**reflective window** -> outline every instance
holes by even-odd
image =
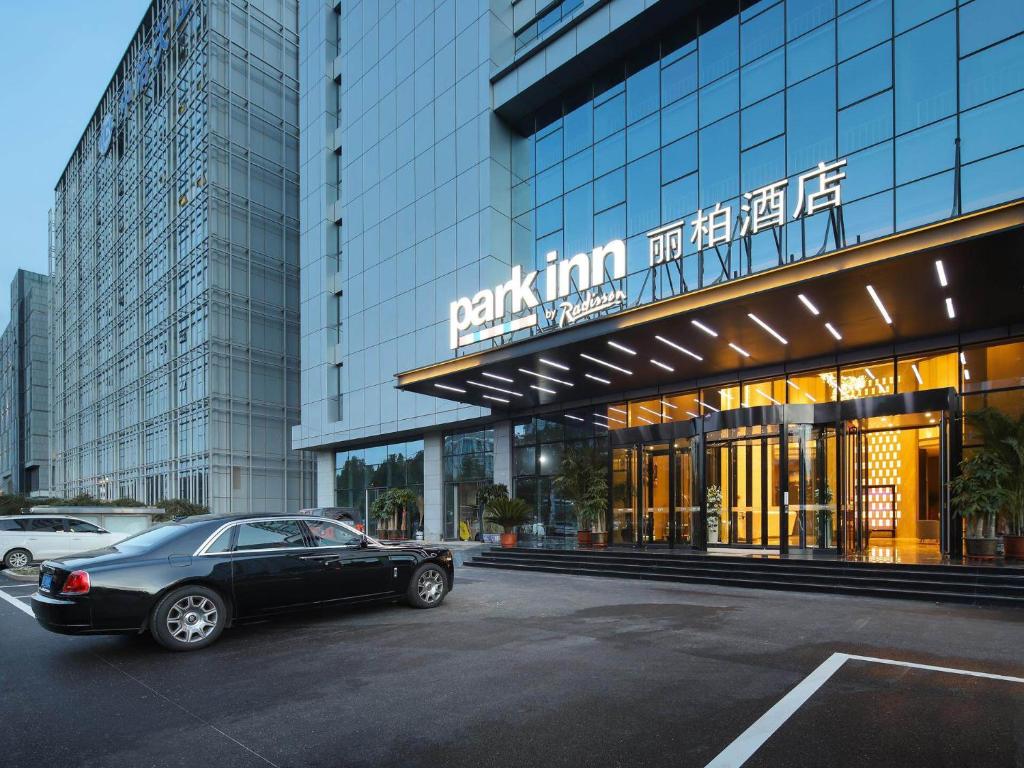
[[[743,107],[781,90],[785,85],[785,58],[784,51],[780,50],[760,59],[744,67],[741,73],[741,100]]]
[[[953,205],[954,177],[952,172],[946,172],[932,177],[897,188],[896,193],[896,224],[897,230],[907,229],[946,218],[952,214]]]
[[[313,545],[319,547],[344,546],[350,546],[358,544],[362,538],[361,534],[334,522],[322,520],[311,520],[306,523],[311,535]]]
[[[955,158],[956,118],[950,118],[899,137],[896,142],[896,183],[901,184],[914,179],[930,175],[953,167]]]
[[[836,152],[835,141],[836,124],[835,119],[836,101],[834,72],[826,71],[791,88],[787,101],[787,167],[789,173],[797,173],[813,166],[823,158],[834,157]]]
[[[957,0],[894,0],[895,32],[898,34],[923,22],[955,7]]]
[[[234,551],[241,552],[252,550],[300,548],[308,546],[300,522],[295,520],[268,520],[264,521],[246,523],[239,526]]]
[[[775,7],[744,23],[741,28],[741,63],[746,64],[779,47],[785,42],[784,26],[785,4],[781,3]]]
[[[736,111],[738,107],[738,73],[733,73],[700,90],[699,103],[700,125],[703,127],[723,117]]]
[[[742,112],[742,147],[746,148],[760,143],[783,133],[785,129],[785,122],[784,99],[782,94],[778,94],[748,108]]]
[[[839,95],[838,102],[840,107],[846,106],[878,92],[889,88],[892,83],[891,60],[892,52],[890,43],[885,43],[861,54],[839,65]]]
[[[892,102],[892,91],[887,91],[871,98],[848,107],[839,113],[839,155],[845,156],[860,149],[891,138],[893,121]]]
[[[702,35],[698,53],[701,87],[719,78],[737,68],[739,63],[738,38],[738,19],[734,17]]]
[[[841,61],[891,38],[891,0],[871,0],[858,6],[841,16],[838,23],[838,56]]]
[[[958,388],[959,380],[958,358],[955,352],[937,354],[901,357],[897,363],[897,392],[909,392],[948,387]]]
[[[962,113],[961,118],[961,160],[965,163],[1019,146],[1024,143],[1024,134],[1021,129],[1024,124],[1024,92],[1020,92]]]
[[[835,30],[834,23],[825,25],[787,45],[787,83],[795,83],[832,65],[835,60]]]
[[[820,25],[835,16],[834,0],[787,0],[787,38],[791,40]]]
[[[956,107],[956,81],[955,14],[947,14],[896,38],[895,59],[895,79],[898,96],[896,104],[896,131],[900,134],[952,114]]]
[[[1024,4],[1017,0],[975,0],[960,7],[960,56],[966,56],[998,41],[1024,31]]]

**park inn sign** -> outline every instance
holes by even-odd
[[[627,254],[625,240],[615,239],[602,246],[559,260],[556,250],[548,252],[539,290],[537,270],[525,273],[520,265],[512,266],[510,280],[450,303],[450,347],[454,349],[540,325],[539,310],[553,327],[560,328],[625,305],[627,298],[624,290],[605,284],[623,280],[627,274]],[[783,179],[743,194],[738,227],[738,237],[748,237],[830,208],[841,208],[841,182],[845,177],[846,158],[829,163],[819,162],[815,168],[797,177],[796,202],[791,213],[786,204],[789,179]],[[648,232],[648,267],[654,269],[683,257],[683,239],[688,223],[691,230],[690,240],[698,251],[729,244],[734,238],[733,207],[717,203],[711,210],[699,209],[691,221],[680,220]]]

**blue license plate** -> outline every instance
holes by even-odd
[[[53,575],[51,574],[44,574],[40,586],[41,590],[49,591],[52,583]]]

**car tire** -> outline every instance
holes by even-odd
[[[4,568],[18,568],[28,566],[32,561],[32,556],[30,552],[23,548],[14,548],[6,553],[3,559],[3,564]]]
[[[443,569],[435,563],[425,563],[415,570],[410,580],[406,595],[408,603],[413,607],[422,608],[435,608],[443,602],[448,590],[448,584],[446,575]]]
[[[150,631],[154,638],[165,648],[175,651],[193,651],[206,647],[218,639],[229,619],[227,604],[221,595],[209,588],[197,585],[190,585],[172,591],[163,597],[153,610],[150,620]]]

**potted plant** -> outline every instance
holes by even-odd
[[[1014,418],[995,408],[987,407],[966,415],[968,423],[980,439],[982,446],[980,450],[991,454],[1004,468],[999,485],[1005,495],[1002,511],[1007,528],[1004,537],[1004,549],[1006,557],[1024,560],[1024,414]]]
[[[826,484],[816,489],[817,507],[815,514],[816,529],[820,545],[829,548],[832,544],[832,510],[830,506],[833,499],[833,493],[831,487]]]
[[[517,540],[516,528],[528,524],[532,518],[532,511],[528,504],[522,499],[498,496],[489,501],[486,508],[487,515],[485,521],[501,527],[504,531],[501,535],[501,547],[506,548],[512,548],[516,546]]]
[[[607,506],[607,471],[597,452],[591,448],[571,447],[565,451],[559,467],[559,472],[553,480],[553,485],[573,507],[577,520],[577,542],[580,547],[592,547],[592,526]]]
[[[713,544],[718,543],[719,537],[719,533],[720,517],[722,505],[722,496],[720,487],[716,485],[712,485],[706,489],[706,501],[707,511],[706,515],[707,533],[707,544]]]
[[[960,462],[960,474],[951,484],[953,505],[967,522],[966,553],[968,557],[993,558],[996,552],[995,521],[1000,511],[1004,508],[1008,495],[1002,486],[1010,472],[995,452],[982,448]]]
[[[416,495],[410,488],[389,488],[372,502],[370,510],[371,515],[377,520],[378,532],[384,531],[386,522],[396,517],[400,517],[416,499]]]
[[[478,531],[475,538],[477,541],[492,542],[497,538],[495,534],[485,532],[484,527],[486,508],[492,500],[500,498],[509,499],[509,492],[506,485],[499,483],[490,483],[478,487],[476,495],[476,508],[479,522]]]

